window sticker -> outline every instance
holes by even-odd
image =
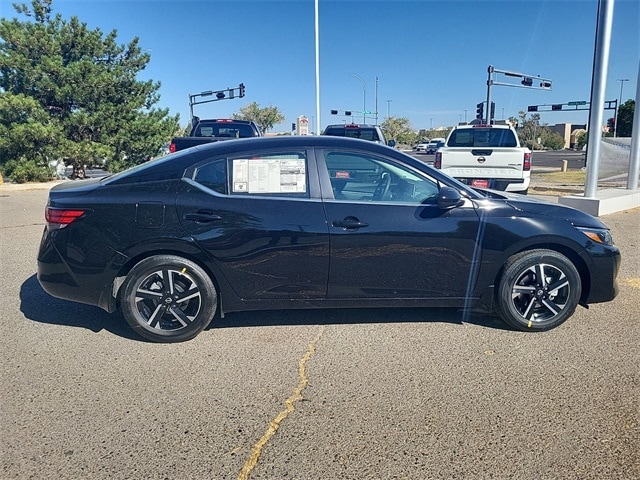
[[[213,135],[213,127],[209,126],[202,126],[200,130],[201,136],[208,137],[214,136]]]
[[[255,158],[251,159],[233,159],[233,193],[252,193],[256,194],[267,193],[306,193],[306,173],[305,159],[289,159]]]

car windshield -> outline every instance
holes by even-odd
[[[517,147],[517,141],[514,134],[510,129],[496,128],[465,128],[452,131],[447,144],[448,147]]]

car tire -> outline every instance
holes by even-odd
[[[210,324],[216,312],[218,297],[216,288],[208,274],[197,264],[187,259],[172,255],[156,255],[142,260],[131,269],[126,278],[122,287],[121,303],[124,316],[128,323],[139,335],[154,342],[169,343],[183,342],[193,338]]]
[[[507,261],[498,285],[497,296],[497,311],[501,318],[510,326],[523,331],[545,331],[556,327],[568,319],[574,312],[581,296],[582,287],[580,275],[572,262],[565,256],[555,251],[544,249],[537,249],[516,254]]]

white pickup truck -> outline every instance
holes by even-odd
[[[521,146],[518,136],[514,128],[508,125],[465,125],[455,127],[448,136],[445,145],[440,148],[436,154],[434,166],[460,181],[473,187],[488,188],[499,190],[526,194],[530,185],[531,151],[526,147]]]

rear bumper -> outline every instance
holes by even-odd
[[[100,307],[108,312],[113,312],[117,304],[112,294],[113,279],[115,275],[111,276],[111,270],[102,265],[93,268],[85,263],[77,263],[73,256],[62,255],[55,244],[55,234],[51,235],[45,228],[41,242],[37,262],[37,279],[44,290],[50,295],[57,298]]]
[[[484,180],[488,181],[488,186],[482,188],[487,188],[495,190],[511,192],[522,192],[528,190],[530,183],[530,177],[512,179],[500,178],[488,178],[490,179],[479,177],[468,178],[458,177],[453,177],[457,180],[471,187],[474,180]]]

